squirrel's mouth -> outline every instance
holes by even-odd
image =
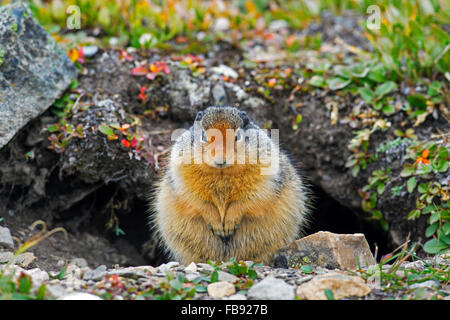
[[[215,161],[211,164],[209,164],[213,167],[219,169],[223,169],[228,168],[234,165],[235,164],[231,163],[224,162]]]

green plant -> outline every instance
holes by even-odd
[[[441,251],[450,249],[450,226],[449,195],[448,188],[445,188],[437,182],[428,182],[427,184],[423,183],[419,184],[417,189],[419,193],[419,196],[416,201],[416,208],[409,213],[408,219],[416,219],[423,215],[429,215],[427,221],[429,225],[425,233],[426,237],[433,237],[425,243],[424,250],[429,253],[435,254]],[[412,186],[411,191],[415,189]]]
[[[390,168],[389,167],[384,170],[381,169],[372,171],[371,177],[368,178],[368,184],[363,187],[359,192],[362,199],[361,206],[363,211],[371,213],[371,217],[368,219],[374,220],[378,220],[384,230],[388,230],[389,227],[387,222],[380,211],[376,209],[378,197],[384,193],[386,185],[389,179]]]
[[[182,273],[177,273],[176,277],[171,273],[167,271],[167,281],[160,283],[159,287],[155,289],[155,300],[180,300],[191,299],[195,294],[196,288],[188,285],[188,281]]]
[[[393,91],[397,89],[397,84],[392,81],[387,81],[376,86],[374,90],[367,87],[358,87],[358,92],[364,101],[369,105],[375,110],[380,111],[380,110],[384,113],[389,115],[395,112],[395,110],[391,103],[388,103],[384,97]]]
[[[382,257],[378,264],[364,268],[359,267],[357,271],[351,271],[352,274],[358,275],[367,281],[378,283],[380,290],[384,292],[389,298],[396,298],[400,296],[404,299],[418,299],[420,297],[415,290],[411,290],[410,286],[430,280],[436,281],[444,285],[449,283],[450,279],[450,266],[444,262],[443,264],[436,262],[423,260],[415,253],[419,245],[415,244],[408,248],[409,242],[409,236],[407,241],[398,247],[392,252]],[[434,293],[433,299],[440,299],[444,298],[446,294],[437,289],[433,289]],[[404,262],[410,259],[421,264],[416,265],[412,263],[405,266]]]
[[[428,6],[424,7],[421,0],[406,0],[392,1],[384,0],[377,3],[382,10],[382,17],[379,30],[365,26],[367,37],[377,51],[383,64],[398,78],[403,79],[406,73],[408,78],[415,81],[422,76],[430,77],[434,71],[443,74],[449,70],[450,62],[450,53],[448,52],[450,40],[450,36],[438,26],[444,21],[449,21],[449,12],[443,8],[439,1],[428,1]]]
[[[55,228],[47,232],[46,225],[43,221],[39,220],[31,224],[31,228],[34,228],[39,225],[43,228],[36,234],[23,243],[19,243],[19,247],[14,254],[14,255],[0,271],[0,300],[41,300],[45,298],[47,290],[44,283],[35,290],[32,289],[32,280],[30,276],[23,272],[22,271],[16,281],[14,281],[14,272],[5,273],[16,259],[17,257],[46,238],[59,231],[63,232],[67,238],[67,232],[62,228]]]
[[[449,168],[449,149],[443,145],[439,146],[437,142],[433,141],[417,141],[410,145],[407,150],[407,155],[405,156],[405,160],[414,160],[414,163],[405,163],[401,172],[401,177],[409,177],[413,175],[427,176],[431,174],[445,173]]]
[[[236,262],[233,258],[226,264],[225,264],[228,271],[229,272],[237,276],[242,276],[247,277],[247,276],[253,280],[257,280],[257,274],[255,270],[254,271],[254,266],[260,265],[256,263],[253,263],[249,268],[244,261]]]

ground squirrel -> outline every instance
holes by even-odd
[[[226,261],[233,257],[237,260],[249,260],[269,263],[276,252],[296,238],[306,222],[307,210],[307,192],[301,178],[284,152],[279,150],[270,136],[251,121],[246,113],[233,107],[210,107],[198,113],[193,126],[176,139],[170,153],[169,162],[163,177],[156,188],[153,223],[167,251],[177,260],[187,265],[191,262]],[[262,173],[277,159],[278,167],[272,174]],[[224,137],[220,145],[219,140],[213,133],[219,133]],[[269,152],[261,152],[267,146],[272,147]],[[255,152],[259,153],[257,160],[251,157]],[[274,155],[277,157],[269,163],[267,159]],[[215,142],[217,147],[210,148]],[[245,156],[240,153],[244,149]]]

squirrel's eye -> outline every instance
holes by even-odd
[[[240,129],[239,128],[236,132],[235,137],[235,141],[238,142],[242,140],[243,136],[243,135]]]

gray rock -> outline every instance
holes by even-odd
[[[209,264],[203,263],[198,263],[197,266],[198,267],[200,272],[204,274],[212,274],[210,273],[214,272],[215,268]]]
[[[11,252],[0,252],[0,264],[2,263],[6,263],[10,261],[12,258],[13,260],[14,254]]]
[[[274,258],[274,265],[280,267],[293,267],[301,265],[306,258],[314,264],[331,269],[337,268],[342,269],[355,269],[359,266],[374,265],[375,261],[364,235],[359,233],[353,234],[338,234],[321,231],[294,241],[288,246],[280,251]]]
[[[209,105],[211,91],[210,87],[211,85],[209,81],[200,81],[199,79],[193,78],[188,70],[184,69],[173,69],[173,81],[170,82],[170,86],[168,94],[169,103],[172,107],[168,110],[172,117],[181,121],[193,120],[198,111],[203,107]]]
[[[114,274],[122,277],[133,278],[137,279],[140,278],[146,278],[150,275],[148,274],[152,274],[156,273],[156,268],[155,268],[151,266],[140,266],[136,267],[131,267],[121,268],[109,271],[108,273],[109,275],[113,275]]]
[[[295,290],[294,286],[288,284],[284,281],[276,278],[272,276],[268,276],[268,277],[264,279],[250,288],[247,295],[249,299],[266,300],[291,300],[295,299]]]
[[[64,51],[58,47],[53,38],[33,19],[31,11],[26,4],[18,2],[0,7],[0,54],[2,58],[0,65],[0,149],[9,142],[16,133],[32,119],[44,112],[63,92],[77,75],[77,70]]]
[[[210,297],[215,298],[221,298],[233,295],[236,291],[234,285],[228,282],[222,281],[218,281],[220,282],[215,282],[208,285],[207,290]]]
[[[14,254],[15,253],[9,252],[0,252],[0,263],[8,263],[11,259],[15,258],[14,259],[14,264],[21,266],[20,267],[26,268],[30,266],[31,264],[36,258],[33,253],[29,252],[27,252],[20,254],[14,258]]]
[[[24,268],[28,268],[36,259],[35,255],[31,252],[26,252],[21,254],[16,257],[14,263]]]
[[[328,289],[332,291],[334,299],[338,300],[341,299],[354,296],[361,297],[368,295],[371,291],[370,287],[368,287],[363,279],[357,276],[349,276],[345,274],[334,272],[317,276],[311,280],[297,287],[296,294],[299,299],[306,300],[328,300],[327,296],[325,294],[325,290]]]
[[[215,73],[216,74],[224,76],[235,79],[238,78],[238,73],[233,69],[223,64],[219,65],[221,66],[211,68],[211,72]]]
[[[104,300],[97,296],[92,294],[80,292],[74,292],[59,298],[58,300]]]
[[[432,280],[428,280],[420,283],[416,283],[409,285],[410,290],[411,289],[422,288],[439,288],[440,286],[439,282],[437,281]]]
[[[220,281],[224,281],[228,282],[233,283],[239,279],[239,278],[229,273],[221,271],[219,271],[218,274],[218,280]]]
[[[50,284],[48,285],[47,286],[47,292],[50,297],[57,299],[66,295],[66,290],[62,285],[58,284]]]
[[[0,247],[2,246],[7,248],[10,249],[14,249],[14,242],[11,236],[10,231],[8,228],[0,226]],[[1,128],[0,131],[1,133]],[[1,144],[0,146],[1,148]]]
[[[98,51],[98,47],[94,45],[90,45],[92,46],[85,46],[82,48],[83,52],[83,55],[88,58],[90,58],[94,56]]]
[[[179,263],[174,261],[164,264],[160,265],[159,268],[159,272],[161,272],[165,274],[165,272],[170,271],[170,270],[179,266]]]
[[[22,271],[27,274],[31,277],[32,283],[32,287],[34,290],[40,287],[42,283],[49,280],[49,276],[47,272],[42,270],[38,268],[36,268],[28,270]]]
[[[106,269],[107,269],[105,265],[102,265],[93,270],[88,271],[84,274],[83,279],[86,280],[92,280],[96,281],[102,279],[107,273]]]
[[[186,273],[190,273],[197,272],[198,269],[197,268],[196,264],[193,262],[191,262],[187,267],[186,266],[184,270]]]
[[[196,278],[200,276],[200,273],[196,272],[187,272],[185,276],[187,280],[191,282],[192,281]]]
[[[87,261],[83,258],[73,258],[70,262],[70,264],[74,265],[80,268],[84,268],[88,267]]]

